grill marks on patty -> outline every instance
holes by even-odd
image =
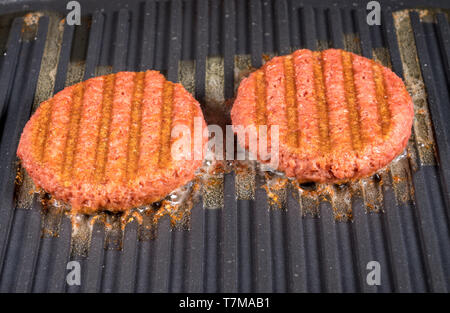
[[[115,81],[116,75],[112,74],[104,77],[102,87],[101,116],[98,131],[98,137],[96,141],[97,148],[95,149],[96,153],[95,161],[94,180],[97,183],[105,183],[105,172],[107,160],[109,141],[109,136],[111,121],[112,108],[114,96],[115,88]]]
[[[287,133],[287,144],[294,148],[298,147],[299,121],[298,122],[297,109],[296,88],[295,81],[296,73],[292,58],[292,56],[286,56],[284,60],[285,86],[286,111],[288,132]]]
[[[325,50],[322,55],[323,63],[324,82],[325,88],[327,112],[328,116],[329,142],[331,151],[340,154],[353,151],[353,146],[351,126],[351,119],[349,113],[346,97],[344,74],[342,58],[340,53],[333,53],[333,50]]]
[[[266,110],[266,101],[267,95],[266,91],[267,89],[265,76],[265,72],[266,71],[262,70],[255,74],[255,100],[256,108],[255,106],[256,118],[255,125],[267,125]]]
[[[166,167],[170,161],[171,156],[170,145],[172,117],[173,100],[173,96],[174,90],[173,83],[166,81],[164,84],[163,94],[163,98],[161,114],[161,123],[160,144],[158,164],[160,168]]]
[[[79,136],[78,136],[81,117],[81,113],[82,109],[84,92],[85,87],[84,84],[77,84],[73,90],[72,98],[73,98],[71,114],[70,113],[71,118],[67,140],[65,147],[64,155],[63,159],[64,161],[62,173],[62,177],[63,181],[67,184],[71,179],[76,150],[76,147]]]
[[[401,79],[390,70],[366,58],[342,50],[330,49],[319,52],[303,49],[286,56],[275,57],[241,82],[231,113],[233,125],[263,125],[258,112],[265,111],[267,128],[278,124],[280,131],[278,170],[283,171],[290,177],[294,177],[300,181],[339,182],[368,176],[386,165],[403,151],[411,134],[411,128],[414,115],[412,101]],[[238,133],[238,142],[265,163],[268,161],[256,153],[255,147],[249,146],[244,137]],[[263,84],[258,83],[263,74],[266,90],[262,91]],[[259,136],[249,128],[247,136]],[[267,150],[272,150],[270,141]]]
[[[160,143],[155,147],[159,152],[156,157],[158,162],[151,164],[163,168],[171,164],[171,136],[173,99],[175,86],[172,82],[164,81],[164,76],[154,72],[123,72],[106,76],[74,85],[41,105],[37,121],[33,129],[33,148],[36,160],[43,164],[48,163],[60,171],[55,172],[66,186],[76,180],[86,180],[102,184],[110,180],[123,181],[132,180],[139,172],[141,152],[146,145],[153,146],[156,140]],[[151,80],[154,85],[155,78],[161,78],[161,89],[146,91],[146,80]],[[195,103],[191,103],[185,108],[192,131]],[[154,132],[157,127],[158,136],[150,136],[150,141],[146,140],[141,141],[141,132]],[[159,115],[154,113],[155,106],[159,107]],[[143,154],[148,158],[152,151]],[[144,103],[151,106],[144,109]],[[154,102],[158,96],[161,101]],[[149,123],[143,127],[143,121]],[[53,105],[54,102],[62,105]]]
[[[341,52],[342,60],[342,67],[343,71],[344,85],[345,95],[348,113],[348,120],[351,133],[352,143],[353,150],[358,151],[362,150],[362,141],[360,131],[360,118],[359,107],[357,102],[354,79],[352,64],[352,54],[344,51]]]
[[[385,82],[383,72],[383,68],[375,62],[372,66],[373,71],[373,75],[376,88],[376,93],[378,108],[379,118],[379,122],[381,126],[383,137],[388,133],[390,125],[390,113],[389,108],[387,102],[387,97],[385,89]]]
[[[377,142],[382,136],[382,131],[380,123],[378,108],[378,104],[376,92],[376,87],[372,68],[374,61],[373,61],[359,57],[352,57],[352,64],[356,96],[359,111],[360,125],[360,129],[363,147],[373,142]]]
[[[140,144],[140,136],[142,117],[142,101],[144,93],[144,88],[145,72],[139,72],[135,74],[134,91],[133,95],[132,104],[130,124],[130,132],[128,140],[128,148],[127,165],[126,179],[128,180],[134,178],[137,172],[140,149],[139,142]]]
[[[299,50],[290,55],[282,57],[282,62],[274,59],[270,63],[254,73],[255,125],[274,125],[271,121],[280,121],[285,130],[284,143],[293,148],[299,148],[313,155],[317,153],[327,154],[336,151],[361,151],[365,145],[378,141],[388,134],[391,126],[391,114],[389,104],[389,97],[386,92],[386,84],[383,67],[373,61],[360,58],[354,60],[353,54],[345,51],[331,49],[319,52],[314,52],[307,50]],[[268,93],[267,81],[272,82],[278,79],[282,81],[279,86],[283,93],[283,104],[278,110],[284,109],[286,118],[282,119],[277,113],[268,112],[267,106],[277,99]],[[280,77],[267,77],[267,70],[280,73]],[[267,114],[276,116],[272,119],[267,118]]]
[[[201,118],[202,133],[206,126],[200,106],[196,100],[179,84],[166,81],[163,75],[156,71],[136,72],[122,72],[93,78],[66,88],[51,99],[42,103],[25,127],[21,137],[17,153],[23,165],[37,186],[41,187],[58,199],[70,203],[75,211],[89,213],[101,208],[113,211],[120,211],[163,199],[168,193],[194,179],[196,169],[202,165],[203,147],[208,139],[202,136],[201,147],[195,147],[201,154],[194,160],[187,158],[172,158],[172,147],[180,139],[185,140],[187,134],[183,133],[177,138],[172,138],[172,130],[176,127],[183,130],[190,129],[191,153],[194,148],[193,132],[194,118]],[[177,152],[186,152],[183,148],[189,148],[184,141],[181,149]]]
[[[47,140],[49,129],[49,125],[51,117],[52,112],[53,100],[51,99],[44,103],[43,108],[39,116],[39,121],[38,119],[37,127],[35,127],[33,136],[36,138],[37,155],[36,156],[37,160],[42,162],[45,157],[45,148]],[[43,136],[39,136],[39,134],[44,134]]]
[[[315,87],[316,103],[317,107],[319,124],[320,146],[323,153],[327,153],[330,149],[329,133],[328,112],[327,102],[326,95],[326,89],[323,68],[324,63],[321,52],[313,52],[313,69],[315,81]]]
[[[84,92],[84,96],[82,100],[82,104],[78,130],[72,170],[69,180],[77,179],[83,181],[91,181],[97,164],[96,161],[96,151],[98,144],[98,135],[100,126],[100,122],[102,118],[102,103],[103,97],[102,90],[104,85],[104,81],[94,82],[96,81],[89,81],[85,83]]]

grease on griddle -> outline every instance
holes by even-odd
[[[435,150],[433,130],[430,113],[428,107],[427,95],[422,75],[415,43],[414,35],[410,19],[409,10],[401,10],[393,13],[394,23],[401,59],[405,85],[413,101],[415,116],[413,124],[413,137],[419,158],[420,165],[435,165]],[[422,18],[428,16],[426,10],[420,10],[419,13]]]

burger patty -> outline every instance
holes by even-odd
[[[171,132],[174,127],[188,127],[193,138],[194,117],[200,118],[202,129],[206,126],[199,103],[180,85],[167,81],[158,71],[122,72],[93,78],[66,88],[41,104],[26,125],[22,134],[17,153],[24,167],[36,185],[49,193],[55,198],[69,203],[73,210],[89,213],[100,208],[115,211],[120,211],[160,200],[173,190],[184,185],[193,178],[196,170],[201,164],[201,160],[171,158],[171,148],[177,138],[171,137]],[[201,153],[202,145],[194,148],[194,140],[191,140],[191,153]],[[200,141],[204,144],[205,138]]]
[[[414,114],[412,101],[401,79],[389,69],[369,59],[345,51],[333,49],[318,52],[302,49],[289,55],[274,58],[241,82],[231,113],[234,130],[238,124],[248,128],[247,136],[238,132],[239,143],[261,159],[257,151],[249,144],[247,137],[259,135],[254,133],[258,125],[267,125],[269,130],[275,125],[279,125],[279,158],[278,169],[301,182],[311,181],[320,182],[339,182],[368,176],[385,166],[404,150],[410,136]],[[272,149],[270,141],[268,151]]]

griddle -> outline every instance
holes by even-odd
[[[366,24],[366,1],[251,0],[99,1],[80,1],[83,16],[81,26],[68,26],[63,19],[67,13],[64,1],[2,1],[0,5],[0,130],[0,292],[448,292],[450,285],[450,126],[450,33],[448,21],[449,3],[445,1],[380,1],[382,9],[381,26]],[[337,219],[333,200],[317,197],[316,212],[304,211],[306,201],[291,188],[285,191],[281,207],[274,207],[268,200],[263,177],[255,177],[256,187],[250,197],[240,196],[236,172],[223,174],[218,188],[222,195],[217,207],[208,207],[210,202],[198,200],[193,207],[187,223],[182,227],[174,227],[166,216],[160,220],[151,238],[146,238],[138,222],[128,223],[123,231],[109,230],[101,223],[95,223],[84,244],[75,242],[71,219],[66,214],[49,214],[38,195],[27,196],[31,188],[22,181],[16,155],[17,144],[26,121],[38,104],[66,86],[97,75],[124,70],[136,71],[150,69],[160,70],[170,80],[183,82],[206,109],[234,97],[240,64],[248,64],[248,69],[260,67],[268,56],[287,54],[298,48],[321,49],[330,47],[351,50],[369,58],[377,58],[405,80],[407,87],[415,92],[416,122],[406,154],[399,162],[407,167],[392,167],[380,176],[369,178],[361,187],[362,192],[351,195],[351,218]],[[67,285],[68,261],[78,261],[81,266],[81,285]],[[366,282],[369,261],[377,261],[381,268],[381,285],[370,285]],[[315,186],[304,185],[306,192]],[[333,186],[339,190],[347,186]]]

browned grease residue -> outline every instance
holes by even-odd
[[[292,196],[298,201],[302,216],[320,216],[319,204],[324,201],[330,203],[336,221],[351,221],[353,217],[352,206],[353,200],[358,197],[364,199],[365,208],[367,213],[374,213],[383,212],[383,189],[387,179],[396,193],[398,201],[414,201],[413,189],[409,189],[410,171],[403,168],[408,161],[408,154],[404,153],[393,161],[389,166],[381,170],[374,176],[341,184],[312,183],[306,184],[301,184],[279,172],[271,172],[263,171],[255,161],[223,161],[205,162],[204,166],[200,168],[196,177],[192,182],[183,187],[176,190],[160,201],[142,207],[130,209],[120,213],[98,212],[93,215],[76,214],[71,212],[70,206],[51,198],[51,196],[41,190],[39,192],[42,208],[42,225],[43,235],[51,237],[59,235],[61,221],[64,216],[68,216],[72,223],[72,245],[73,253],[80,255],[86,255],[89,248],[93,228],[96,223],[102,224],[105,229],[105,248],[114,249],[121,249],[124,230],[129,223],[135,222],[138,226],[138,240],[150,240],[155,238],[158,224],[162,218],[168,218],[172,227],[176,229],[189,229],[191,208],[199,201],[200,197],[211,198],[207,204],[203,198],[205,208],[214,208],[207,205],[223,202],[223,175],[234,171],[236,179],[236,199],[254,199],[254,188],[262,188],[266,192],[269,208],[273,210],[287,209],[286,200],[288,196]],[[20,171],[15,179],[19,185],[22,180]],[[407,192],[407,196],[402,195]]]

